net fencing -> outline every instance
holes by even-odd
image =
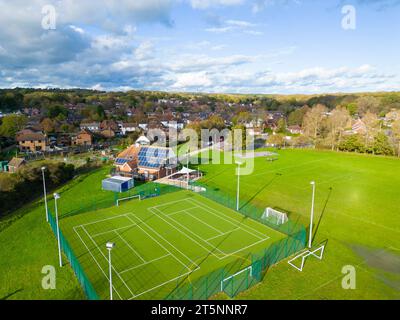
[[[248,254],[239,258],[225,266],[197,279],[193,280],[188,276],[184,280],[177,283],[175,289],[165,298],[171,300],[206,300],[219,293],[223,292],[232,298],[263,280],[265,274],[270,267],[304,249],[305,248],[307,235],[305,226],[300,221],[300,216],[296,217],[292,216],[291,219],[282,224],[278,224],[263,218],[265,211],[265,207],[258,207],[253,204],[248,202],[239,209],[239,213],[249,218],[259,222],[273,229],[286,235],[286,237],[278,241],[273,243],[263,250],[258,252]],[[224,193],[220,190],[211,188],[207,185],[197,181],[191,183],[192,189],[196,187],[202,190],[199,194],[207,198],[236,211],[236,198]]]
[[[100,300],[92,284],[86,275],[84,271],[74,253],[65,237],[60,228],[59,232],[60,236],[60,243],[61,249],[67,258],[77,278],[83,289],[86,296],[89,300]],[[48,219],[49,217],[49,223],[54,234],[57,238],[57,224],[55,219],[49,209]]]

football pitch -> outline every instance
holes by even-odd
[[[189,191],[181,191],[142,201],[137,199],[123,202],[120,206],[66,218],[61,220],[61,229],[100,298],[109,299],[109,272],[107,242],[115,242],[115,247],[112,251],[113,284],[113,294],[115,299],[164,299],[180,283],[194,280],[238,259],[245,259],[246,255],[262,251],[286,236],[260,223],[250,219],[230,209]],[[246,268],[252,261],[243,261]]]

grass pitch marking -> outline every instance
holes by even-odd
[[[222,213],[226,218],[220,217],[221,213],[216,214],[210,210],[216,211],[216,210],[208,206],[193,199],[184,199],[182,200],[174,201],[153,207],[147,209],[155,215],[154,211],[158,212],[158,217],[167,223],[179,232],[184,235],[198,245],[215,257],[220,260],[227,258],[253,246],[270,239],[271,238],[263,234],[257,230],[249,226],[241,224],[238,228],[238,224],[240,221],[234,219]],[[194,208],[200,208],[206,211],[206,212],[224,220],[236,228],[212,238],[216,238],[229,234],[233,233],[234,231],[241,230],[259,239],[259,241],[253,243],[245,247],[243,247],[233,252],[227,253],[216,247],[212,244],[208,242],[211,238],[205,239],[191,230],[186,227],[171,217],[174,214],[166,214],[158,208],[180,202],[189,202],[192,207],[185,210],[190,210]],[[192,234],[199,239],[213,248],[211,250],[200,243],[189,235]],[[178,228],[173,224],[164,218],[168,218],[189,232],[190,234],[184,232]],[[253,233],[257,233],[263,237],[258,236]],[[213,251],[217,251],[220,253],[218,255]],[[196,219],[203,223],[204,221]],[[252,232],[247,229],[244,228],[249,228]],[[265,228],[267,226],[261,225]]]
[[[73,228],[75,233],[76,233],[80,240],[83,244],[101,271],[106,278],[108,282],[109,280],[108,274],[104,272],[104,271],[100,265],[97,260],[93,255],[91,251],[87,246],[85,242],[81,237],[79,233],[77,232],[76,228],[81,227],[79,226]],[[117,290],[114,285],[112,287],[122,301],[122,297],[121,296]]]
[[[136,256],[140,258],[143,262],[144,263],[146,263],[146,261],[131,245],[116,231],[114,231],[117,236],[130,248],[132,252],[134,252]]]

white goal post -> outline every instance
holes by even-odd
[[[321,245],[321,246],[313,250],[312,249],[308,249],[304,251],[287,262],[290,264],[290,265],[301,272],[302,272],[304,267],[306,258],[310,256],[313,256],[320,260],[322,260],[325,248],[325,245]],[[301,262],[300,266],[293,263],[295,260],[300,259],[301,257]]]
[[[275,220],[275,222],[278,226],[279,225],[286,223],[288,221],[288,217],[286,213],[273,209],[269,207],[267,208],[266,208],[262,216],[262,219],[267,220]]]
[[[127,197],[125,198],[117,199],[116,206],[119,206],[120,204],[120,202],[124,201],[133,200],[131,199],[136,199],[136,198],[140,200],[141,202],[141,197],[140,195],[136,195],[134,196]]]
[[[253,270],[252,266],[250,266],[226,278],[221,281],[221,292],[225,291],[224,290],[224,283],[243,273],[248,271],[249,269],[250,271],[250,276],[253,276]]]

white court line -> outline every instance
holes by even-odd
[[[134,252],[136,256],[138,256],[145,264],[146,262],[146,261],[131,245],[116,231],[114,231],[121,240]]]
[[[154,287],[139,294],[128,299],[128,300],[132,300],[142,295],[152,291],[166,284],[177,280],[183,277],[185,277],[200,269],[200,267],[197,267],[197,268],[190,272],[188,272],[184,274],[170,280],[164,282]]]
[[[95,245],[101,254],[108,263],[108,259],[103,253],[94,240],[82,225],[82,228],[91,240]],[[119,277],[122,282],[126,287],[130,293],[131,295],[135,295],[134,294],[124,280],[113,266],[112,267],[112,268],[117,276]]]
[[[172,213],[168,214],[163,213],[165,214],[163,215],[170,216],[176,215],[183,212],[185,212],[189,209],[184,209],[182,210],[176,211]],[[200,208],[199,206],[195,206],[197,207],[193,207],[196,208]],[[191,207],[190,209],[192,209]]]
[[[216,210],[205,204],[199,202],[195,199],[191,199],[189,200],[197,202],[197,205],[202,205],[203,209],[207,208],[207,211],[215,216],[220,218],[224,220],[232,225],[236,227],[239,225],[242,230],[258,238],[258,239],[262,239],[266,236],[263,233],[253,228],[242,223],[242,222],[235,219],[227,215]],[[261,236],[257,236],[254,234],[245,229],[245,227],[251,229],[251,231],[259,234]],[[268,227],[254,220],[251,220],[257,223],[258,223],[265,228],[267,228]],[[217,214],[212,212],[212,211],[217,212]],[[222,215],[226,217],[227,218],[223,218]]]
[[[186,258],[188,259],[191,264],[198,267],[198,265],[196,264],[184,254],[173,245],[167,240],[157,232],[151,227],[143,221],[138,217],[134,215],[131,215],[140,221],[140,223],[144,224],[145,226],[151,230],[156,234],[179,252]],[[156,242],[165,250],[169,253],[179,262],[186,268],[189,270],[191,269],[186,265],[173,254],[158,241],[142,228],[140,227],[142,226],[138,225],[140,229],[144,232],[151,238]],[[135,222],[128,216],[127,217],[133,222]]]
[[[172,255],[169,253],[165,255],[158,258],[154,259],[142,264],[129,268],[119,273],[122,274],[129,271],[139,268],[146,265],[150,264],[154,262],[170,256]]]
[[[169,218],[182,227],[200,239],[205,242],[213,248],[206,248],[206,247],[197,241],[192,237],[175,226],[170,222],[169,222],[160,215],[164,215],[166,217],[163,212],[159,210],[156,208],[150,208],[147,210],[149,210],[154,213],[152,210],[154,209],[160,213],[160,214],[156,216],[158,217],[167,223],[182,234],[193,241],[194,242],[199,246],[206,250],[206,252],[210,253],[214,256],[220,260],[223,258],[217,257],[219,256],[214,253],[214,249],[218,251],[222,254],[224,254],[224,252],[219,249],[212,246],[212,244],[207,243],[204,239],[186,227],[182,225],[182,224],[171,218]]]
[[[216,231],[222,235],[223,233],[222,231],[208,224],[202,220],[198,218],[194,215],[189,212],[192,208],[188,208],[190,209],[185,210],[186,213],[196,220],[211,228]],[[198,208],[200,207],[195,207]],[[194,207],[193,209],[195,209]]]
[[[95,238],[99,236],[115,232],[116,231],[124,230],[127,229],[132,228],[138,225],[136,224],[130,224],[130,225],[123,227],[118,228],[116,229],[112,229],[112,230],[99,233],[92,235],[93,238]],[[126,217],[126,215],[123,216]]]
[[[123,215],[120,215],[113,217],[103,219],[88,223],[79,225],[77,226],[84,227],[90,225],[97,224],[97,223],[106,221],[116,219],[127,215],[125,214],[121,214]]]
[[[87,246],[86,244],[81,237],[77,231],[76,228],[80,227],[83,228],[82,226],[77,226],[79,227],[73,227],[73,228],[75,232],[79,238],[80,240],[86,248],[89,253],[101,271],[104,275],[106,278],[108,282],[109,280],[108,275],[104,271],[96,259],[93,255],[91,251]],[[123,300],[121,296],[114,286],[114,285],[112,286],[114,290],[117,294],[121,300]]]
[[[239,227],[236,228],[230,231],[224,233],[220,235],[219,235],[209,238],[206,240],[207,242],[214,239],[230,234],[236,231],[242,229]]]

